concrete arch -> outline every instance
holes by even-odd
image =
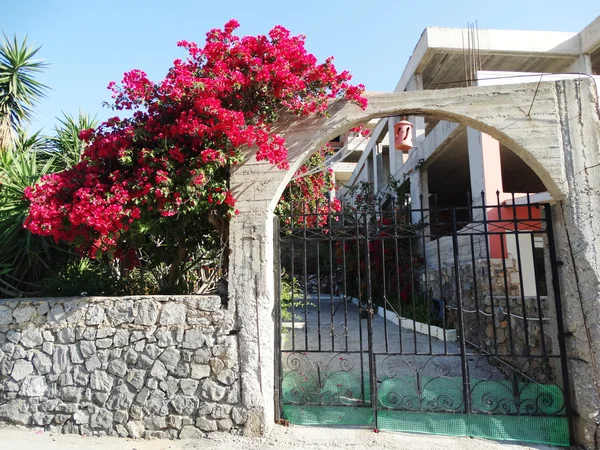
[[[355,126],[372,119],[403,115],[430,115],[441,119],[459,123],[486,133],[505,145],[525,161],[541,179],[554,199],[559,200],[565,197],[564,177],[555,162],[560,145],[560,128],[548,125],[556,120],[556,83],[549,82],[540,84],[530,116],[525,115],[533,99],[537,83],[481,88],[461,88],[438,91],[419,91],[400,93],[368,95],[369,105],[364,112],[354,105],[343,102],[332,105],[329,118],[321,121],[312,119],[292,121],[283,125],[283,132],[289,143],[290,169],[283,178],[274,195],[275,199],[269,206],[274,208],[285,187],[301,163],[325,143]],[[530,138],[536,136],[535,141]]]
[[[529,165],[545,184],[552,197],[557,200],[563,199],[567,192],[563,170],[562,133],[558,113],[558,100],[563,82],[543,82],[539,86],[535,83],[498,86],[464,88],[397,93],[369,94],[369,105],[365,111],[353,104],[343,101],[333,102],[327,118],[300,118],[294,117],[280,121],[275,130],[285,136],[289,151],[290,169],[287,173],[255,161],[250,151],[248,162],[238,169],[240,183],[235,191],[236,198],[243,198],[247,195],[255,201],[259,200],[267,202],[267,206],[272,212],[285,187],[301,163],[322,145],[347,130],[371,119],[406,114],[422,115],[427,114],[466,125],[487,133],[511,149]],[[249,186],[245,180],[252,180],[254,186]],[[531,106],[531,114],[526,115]]]

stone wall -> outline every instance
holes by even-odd
[[[116,435],[135,438],[197,438],[213,431],[240,432],[246,420],[246,411],[241,405],[237,335],[234,325],[233,308],[223,307],[219,296],[143,296],[116,298],[81,298],[0,300],[0,422],[46,428],[52,431],[88,435]]]
[[[521,296],[518,266],[515,260],[508,258],[503,263],[500,259],[484,260],[475,260],[475,270],[472,262],[463,262],[459,264],[460,290],[463,310],[465,339],[476,348],[492,353],[522,372],[542,382],[556,382],[556,367],[548,367],[548,361],[545,355],[558,355],[556,315],[552,296]],[[442,265],[441,269],[427,270],[427,285],[434,298],[444,299],[446,307],[446,328],[459,329],[457,305],[455,269],[453,265]],[[511,358],[507,355],[518,355]]]

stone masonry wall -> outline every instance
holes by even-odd
[[[555,368],[547,368],[548,360],[544,355],[557,354],[558,350],[556,339],[557,332],[555,315],[551,300],[546,296],[521,296],[518,270],[516,261],[492,259],[493,260],[475,260],[475,271],[471,262],[462,262],[459,267],[460,286],[466,339],[481,349],[492,353],[530,376],[545,382],[553,382],[557,374]],[[444,299],[446,307],[446,327],[458,329],[455,269],[453,265],[443,265],[442,267],[427,271],[427,285],[435,298]],[[518,355],[513,358],[506,355]]]
[[[232,308],[223,307],[219,296],[143,296],[116,298],[81,298],[0,300],[0,422],[45,428],[57,432],[91,435],[115,435],[134,438],[199,438],[212,431],[240,432],[246,420],[246,412],[240,404],[240,389],[237,339]]]

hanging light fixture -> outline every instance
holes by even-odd
[[[412,133],[413,125],[408,121],[406,116],[403,116],[401,121],[394,125],[394,146],[396,150],[407,151],[412,149]]]

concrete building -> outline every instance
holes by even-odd
[[[350,187],[362,182],[371,182],[376,193],[386,189],[389,176],[410,184],[410,198],[412,209],[442,208],[486,205],[505,205],[505,214],[512,214],[512,203],[554,203],[546,187],[529,165],[506,146],[482,132],[452,121],[440,120],[432,116],[411,116],[407,118],[413,125],[413,149],[407,152],[395,150],[393,127],[400,118],[386,118],[371,126],[372,134],[347,182],[341,176],[338,183],[341,195]],[[436,90],[469,86],[485,86],[548,81],[570,78],[592,77],[600,87],[600,16],[578,33],[530,31],[460,29],[429,27],[424,30],[394,92]],[[541,236],[532,243],[526,235],[517,243],[514,235],[507,234],[501,246],[499,240],[490,241],[492,259],[510,259],[522,274],[524,295],[536,295],[537,274],[534,267],[544,266]],[[451,242],[442,235],[442,259],[451,260]],[[534,95],[524,113],[529,116],[539,113]],[[497,218],[498,210],[487,208],[488,219]],[[472,211],[475,219],[481,219],[483,208]],[[528,214],[529,210],[514,208],[517,213]],[[413,213],[415,221],[421,220],[420,213]],[[516,262],[517,246],[520,254]]]
[[[550,200],[543,184],[527,164],[511,151],[484,133],[455,123],[426,116],[413,116],[408,118],[413,125],[413,149],[408,153],[394,150],[393,126],[400,118],[383,119],[373,127],[372,136],[346,185],[352,185],[362,181],[373,182],[376,192],[384,188],[389,174],[400,180],[406,177],[410,179],[413,205],[419,207],[418,198],[422,195],[425,202],[435,193],[439,206],[460,206],[465,204],[468,191],[477,202],[482,191],[486,193],[486,204],[496,203],[496,191],[500,192],[501,201],[523,193],[538,194],[536,200]],[[600,16],[578,33],[501,30],[481,30],[429,27],[424,30],[395,88],[395,92],[442,89],[469,86],[494,85],[554,80],[563,78],[600,75]],[[530,114],[535,114],[535,101],[532,102]]]

